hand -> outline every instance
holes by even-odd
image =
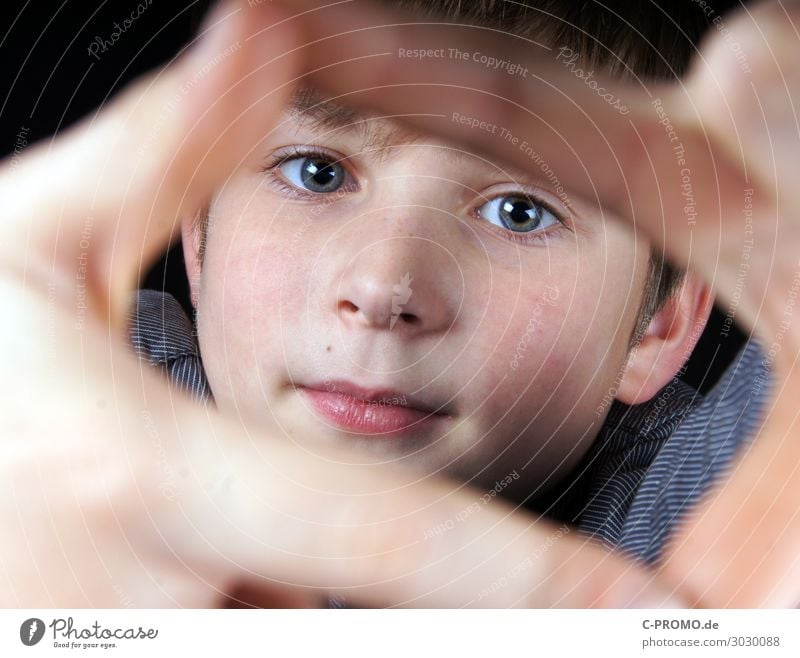
[[[458,140],[492,157],[530,168],[532,156],[519,146],[527,141],[554,172],[563,186],[632,223],[668,252],[677,263],[692,267],[707,279],[724,308],[735,307],[737,321],[764,344],[775,379],[775,397],[756,441],[726,483],[710,493],[673,538],[660,577],[686,599],[705,606],[789,606],[800,602],[800,526],[795,515],[800,503],[800,447],[795,403],[800,393],[800,374],[795,364],[800,351],[800,325],[795,308],[800,278],[800,191],[794,179],[800,155],[800,137],[795,110],[800,102],[800,74],[796,66],[800,10],[797,3],[765,3],[725,19],[733,41],[740,44],[751,72],[743,74],[737,54],[714,28],[681,84],[637,85],[595,78],[630,110],[624,115],[558,63],[554,51],[489,31],[434,25],[403,26],[408,17],[359,3],[323,9],[310,0],[303,3],[315,46],[336,53],[337,60],[312,73],[312,80],[342,99],[399,115],[422,129]],[[397,57],[398,50],[445,48],[481,53],[528,68],[526,81],[454,58],[418,60]],[[511,140],[452,120],[454,111],[504,127]],[[752,203],[752,233],[747,233],[743,216],[747,196]],[[744,283],[739,282],[743,261],[748,267]],[[679,157],[676,142],[685,147]]]
[[[96,115],[49,144],[34,146],[14,168],[7,162],[0,174],[0,196],[4,201],[0,258],[0,289],[6,316],[0,330],[6,355],[2,415],[6,431],[0,455],[1,605],[22,607],[213,606],[239,599],[264,605],[318,605],[332,591],[360,605],[642,605],[650,607],[667,602],[648,573],[581,539],[500,502],[446,533],[426,532],[450,521],[480,495],[444,480],[419,482],[408,472],[344,465],[341,454],[303,451],[269,429],[258,432],[195,406],[132,357],[125,338],[125,311],[139,274],[172,240],[177,216],[195,207],[248,157],[251,147],[274,124],[298,73],[310,65],[296,48],[310,39],[276,2],[253,7],[228,1],[209,21],[215,27],[168,69],[143,78]]]

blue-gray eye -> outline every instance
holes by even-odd
[[[527,232],[542,231],[561,222],[546,206],[537,202],[526,195],[517,193],[493,198],[479,208],[478,213],[481,217],[502,228],[517,232]]]
[[[332,193],[341,188],[346,178],[346,171],[342,165],[329,159],[318,156],[300,156],[288,158],[278,166],[280,171],[293,186],[317,193]]]

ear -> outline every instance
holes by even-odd
[[[200,214],[207,212],[207,207],[203,206],[193,215],[184,215],[181,219],[181,232],[183,252],[187,277],[189,282],[191,303],[196,309],[199,298],[202,266],[201,244],[204,237],[199,227],[198,221]]]
[[[702,333],[713,305],[713,297],[709,289],[695,273],[687,272],[680,288],[652,318],[640,343],[631,350],[617,391],[617,399],[626,404],[631,405],[647,402],[674,378],[690,356]]]

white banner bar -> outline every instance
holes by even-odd
[[[458,658],[508,656],[611,656],[755,656],[771,658],[800,656],[800,611],[702,610],[349,610],[124,610],[0,610],[0,656],[165,656],[172,658],[184,656],[310,656],[331,658],[438,656]]]

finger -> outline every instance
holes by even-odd
[[[323,7],[311,0],[303,3],[312,48],[335,52],[336,57],[313,69],[314,58],[304,58],[311,80],[337,99],[370,107],[461,143],[478,152],[509,163],[530,174],[569,205],[570,196],[596,208],[601,221],[618,218],[632,222],[655,245],[661,247],[676,265],[694,269],[708,282],[721,306],[736,304],[738,322],[764,339],[771,333],[764,322],[757,324],[765,290],[775,288],[769,265],[776,244],[792,244],[798,237],[792,223],[774,224],[776,195],[763,172],[764,161],[754,158],[735,130],[726,131],[719,107],[705,100],[712,83],[722,96],[743,85],[740,77],[715,78],[716,57],[697,58],[692,76],[670,85],[644,80],[612,80],[596,70],[589,86],[585,77],[590,65],[577,62],[583,71],[561,55],[559,44],[538,44],[493,30],[433,22],[420,25],[421,19],[356,1]],[[746,285],[741,286],[741,253],[751,247],[744,231],[730,229],[730,222],[741,217],[744,204],[752,203],[753,216],[765,219]],[[478,56],[523,67],[525,75],[510,75],[472,60]],[[716,34],[708,47],[714,55],[731,52]],[[400,52],[440,52],[443,56],[400,56]],[[768,309],[775,327],[783,309]],[[622,100],[624,113],[608,101],[608,95]],[[758,26],[745,16],[750,31],[760,34]]]
[[[713,491],[689,517],[670,542],[662,572],[666,582],[679,589],[695,604],[711,607],[793,607],[800,603],[800,516],[800,449],[796,440],[800,430],[797,401],[800,390],[800,378],[795,373],[791,378],[778,379],[779,394],[771,407],[756,440],[728,479]]]
[[[82,264],[92,307],[88,312],[106,319],[106,305],[110,305],[114,324],[122,324],[128,291],[151,259],[162,251],[174,234],[179,214],[193,211],[246,157],[269,129],[283,107],[294,72],[294,31],[286,24],[278,25],[284,16],[278,5],[250,8],[246,2],[223,2],[206,24],[197,43],[163,70],[140,79],[109,104],[51,144],[38,144],[2,182],[2,197],[8,201],[4,258],[8,264],[25,260],[29,281],[52,271],[68,273],[67,281],[74,281],[77,261]],[[30,246],[20,255],[19,244]]]
[[[723,225],[717,240],[723,263],[712,262],[701,253],[694,264],[709,279],[716,276],[719,299],[735,312],[739,324],[753,331],[767,347],[773,343],[776,335],[800,336],[800,329],[785,326],[787,302],[793,294],[797,269],[796,246],[800,240],[800,197],[795,180],[795,164],[800,158],[800,126],[797,108],[800,103],[800,73],[795,65],[800,41],[800,4],[764,2],[734,14],[725,24],[725,39],[718,29],[714,38],[708,39],[687,78],[688,96],[713,144],[717,159],[739,163],[747,177],[733,185],[721,178],[720,190]],[[778,360],[786,358],[790,364],[799,353],[800,340],[785,340]]]
[[[731,196],[739,201],[744,186],[741,169],[727,154],[713,151],[685,88],[639,80],[615,81],[597,71],[589,82],[556,44],[541,43],[486,28],[444,24],[359,2],[328,4],[307,0],[302,18],[312,36],[308,48],[330,55],[320,64],[310,57],[304,59],[311,81],[341,101],[365,105],[401,118],[427,132],[451,138],[489,156],[513,164],[570,195],[577,195],[615,216],[633,221],[657,244],[665,246],[678,262],[687,263],[693,232],[701,232],[704,240],[720,243],[722,201]],[[512,75],[480,63],[487,58],[520,68],[523,72]],[[413,52],[440,53],[419,59]],[[609,96],[620,100],[623,109],[608,101]]]
[[[652,574],[604,550],[569,528],[544,522],[498,500],[465,518],[464,510],[474,509],[481,493],[438,480],[420,481],[414,474],[395,469],[358,466],[341,463],[341,453],[301,450],[289,443],[252,434],[254,443],[224,450],[220,446],[237,446],[227,420],[213,418],[215,446],[209,446],[208,425],[181,418],[185,445],[192,446],[190,473],[175,496],[176,508],[161,531],[171,547],[198,573],[228,574],[238,582],[249,581],[253,587],[299,589],[304,597],[314,592],[357,606],[425,606],[536,607],[631,606],[652,607],[677,605],[669,591],[661,589]],[[214,484],[201,490],[190,483],[195,481]]]
[[[797,356],[800,352],[800,326],[797,321],[796,299],[798,291],[797,246],[800,234],[798,199],[792,163],[800,156],[800,132],[795,111],[800,93],[800,78],[794,63],[797,51],[800,4],[762,3],[727,26],[740,44],[752,75],[741,85],[740,61],[722,41],[712,45],[707,54],[709,69],[694,71],[693,84],[708,91],[697,100],[706,104],[704,114],[720,117],[714,130],[738,137],[728,144],[745,152],[749,171],[763,164],[764,189],[773,190],[780,201],[771,207],[753,208],[755,246],[752,251],[738,250],[736,254],[748,271],[746,285],[730,286],[729,290],[739,290],[750,324],[758,323],[765,353],[762,366],[771,366],[770,383],[762,378],[754,382],[754,388],[771,386],[776,396],[765,413],[761,430],[728,481],[718,487],[675,535],[663,572],[675,583],[679,583],[698,601],[710,606],[795,606],[800,600],[797,557],[800,553],[800,520],[798,512],[800,481],[797,404],[800,387]],[[742,230],[730,230],[727,237],[742,240]]]

